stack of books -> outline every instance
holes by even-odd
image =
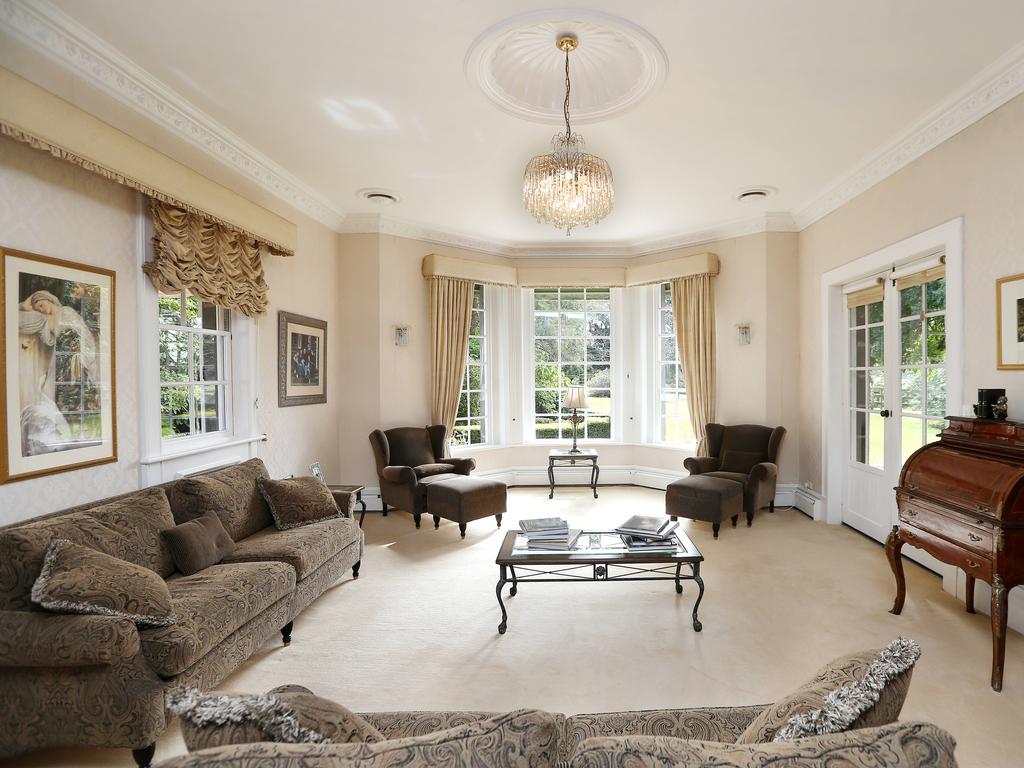
[[[678,522],[673,522],[669,517],[659,517],[635,515],[615,529],[629,549],[641,551],[661,551],[675,548],[676,541],[673,532],[678,526]]]
[[[527,519],[520,521],[520,531],[527,538],[528,548],[542,550],[567,550],[573,547],[581,534],[581,530],[569,528],[567,521],[559,517],[547,518]]]

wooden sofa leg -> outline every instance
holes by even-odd
[[[734,529],[737,525],[739,515],[733,515],[731,519],[731,524]]]
[[[293,626],[293,622],[289,621],[285,626],[281,628],[281,632],[283,643],[285,647],[289,646],[291,641],[291,634]]]
[[[437,529],[439,528],[440,521],[441,519],[439,515],[433,515],[434,526],[436,530]]]
[[[498,528],[501,528],[503,515],[502,514],[498,514],[494,517],[496,517],[496,523]]]
[[[387,517],[388,513],[388,504],[386,503],[382,503],[382,515],[383,517]]]
[[[772,513],[776,512],[775,511],[775,507],[774,500],[771,500],[769,506],[769,511]]]
[[[719,537],[720,523],[713,523],[712,527],[713,531],[713,535],[716,540]]]
[[[752,527],[752,523],[754,515],[752,511],[747,513],[746,518],[747,524],[747,528]]]
[[[459,526],[460,534],[461,538],[465,538],[467,526],[466,523],[460,523]]]
[[[421,514],[415,512],[413,516],[414,520],[415,526],[418,530],[421,526]]]
[[[143,748],[132,750],[132,756],[139,768],[149,768],[155,753],[156,745],[157,744],[153,743]]]
[[[359,572],[361,564],[361,561],[357,561],[352,565],[352,570],[353,578],[359,578]]]

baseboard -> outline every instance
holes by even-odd
[[[632,485],[660,490],[664,490],[671,482],[687,476],[689,472],[631,465],[601,467],[598,485]],[[498,480],[511,487],[549,486],[546,467],[523,466],[490,470],[475,471],[472,476]],[[795,484],[780,484],[777,488],[775,499],[776,507],[792,506],[816,520],[823,511],[821,497]],[[556,481],[558,486],[590,486],[590,467],[561,467],[557,469]],[[379,487],[366,487],[361,496],[366,503],[368,511],[380,511],[382,507]]]

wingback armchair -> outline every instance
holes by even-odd
[[[424,427],[400,427],[387,430],[375,430],[369,436],[375,458],[384,513],[391,506],[412,513],[418,528],[421,516],[426,510],[426,489],[430,484],[468,475],[477,466],[474,458],[445,457],[446,428],[443,424]]]
[[[743,508],[749,523],[756,511],[766,506],[773,512],[778,470],[777,463],[778,452],[786,431],[783,426],[773,427],[745,424],[728,426],[710,422],[705,429],[709,456],[689,457],[684,461],[684,466],[691,474],[733,480],[743,485]]]

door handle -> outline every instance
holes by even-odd
[[[892,414],[891,410],[886,409],[884,409],[880,411],[880,416],[884,418],[889,418]]]

